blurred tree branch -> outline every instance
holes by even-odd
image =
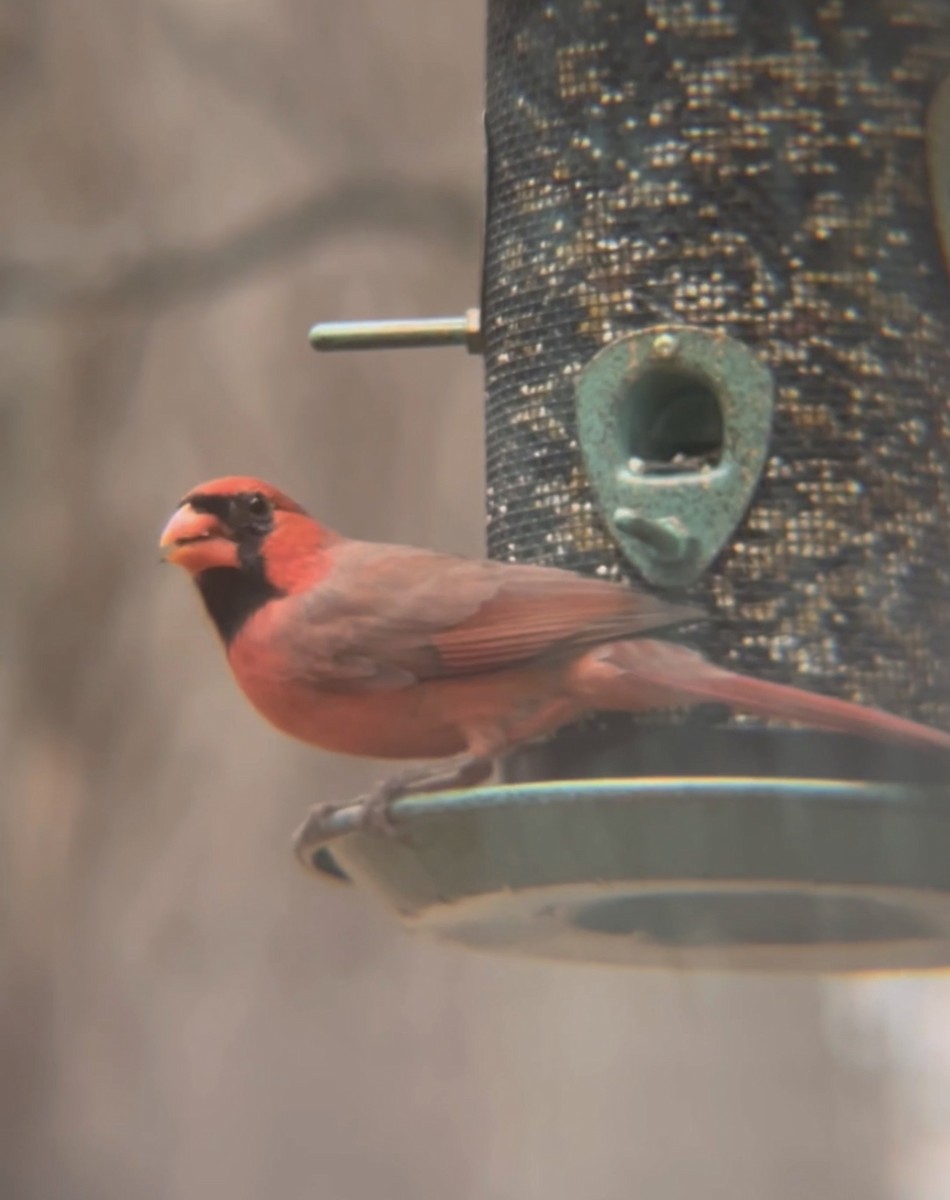
[[[296,253],[346,233],[370,229],[443,240],[458,248],[477,248],[480,225],[478,206],[466,190],[435,184],[418,184],[393,178],[349,180],[333,190],[310,195],[211,245],[162,247],[130,261],[124,254],[91,259],[81,246],[67,260],[44,262],[0,258],[0,314],[45,314],[82,305],[136,307],[152,310],[172,305],[199,294],[212,292],[277,263]]]

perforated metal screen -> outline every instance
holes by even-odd
[[[766,677],[872,703],[950,728],[950,294],[929,200],[924,138],[926,108],[950,61],[950,5],[940,0],[886,4],[877,0],[652,0],[490,0],[488,46],[489,212],[483,320],[488,381],[489,546],[492,554],[633,578],[594,508],[576,439],[572,378],[600,346],[621,332],[671,320],[724,330],[760,352],[775,373],[778,403],[771,454],[763,481],[733,542],[694,590],[715,616],[695,642],[718,661]]]

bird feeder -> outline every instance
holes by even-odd
[[[643,585],[705,607],[711,619],[690,639],[715,662],[750,674],[869,704],[950,729],[950,430],[946,394],[950,373],[950,97],[950,8],[941,0],[746,5],[738,0],[683,4],[680,0],[488,0],[487,78],[488,200],[482,310],[419,332],[428,345],[449,340],[485,354],[489,554],[498,559],[547,563]],[[399,802],[397,839],[358,830],[353,809],[331,819],[336,838],[314,865],[373,890],[410,926],[470,945],[522,954],[630,964],[840,970],[950,964],[950,792],[947,759],[846,737],[765,726],[712,706],[681,716],[597,718],[511,755],[496,786]],[[367,342],[372,328],[317,327],[314,344]]]

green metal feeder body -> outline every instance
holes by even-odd
[[[487,369],[488,550],[495,558],[544,562],[646,585],[705,606],[711,617],[690,639],[719,664],[881,707],[950,728],[950,409],[950,288],[939,236],[949,225],[950,103],[938,86],[950,71],[950,6],[939,0],[750,5],[737,0],[685,5],[674,0],[488,0],[488,213],[480,339]],[[398,840],[353,831],[344,810],[331,855],[354,880],[375,890],[409,924],[464,943],[525,954],[638,965],[852,970],[950,964],[950,794],[945,760],[832,735],[763,726],[712,707],[687,715],[598,719],[510,757],[501,786],[401,802]]]

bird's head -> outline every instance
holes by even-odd
[[[268,550],[271,539],[282,541],[288,528],[305,528],[310,519],[301,507],[273,486],[252,477],[230,476],[208,482],[190,491],[181,501],[162,533],[160,544],[164,559],[181,566],[194,575],[216,568],[241,570],[255,564]]]
[[[164,559],[184,568],[196,579],[214,617],[225,596],[231,609],[237,606],[240,597],[242,607],[305,589],[320,577],[322,552],[335,540],[335,535],[319,526],[299,505],[274,486],[253,477],[228,476],[195,487],[182,499],[161,535],[160,546]]]

